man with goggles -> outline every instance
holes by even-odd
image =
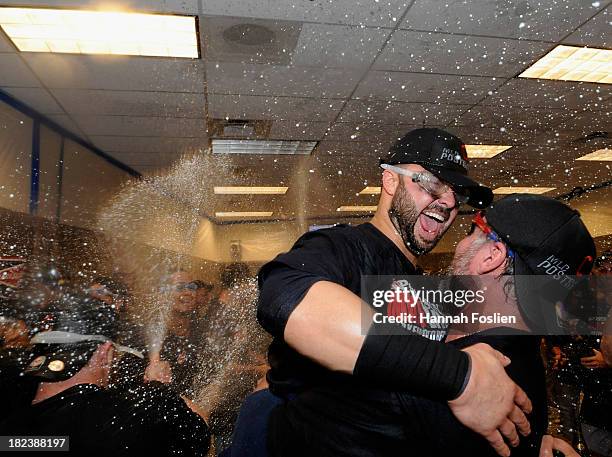
[[[438,129],[424,128],[409,132],[393,146],[382,162],[383,169],[381,195],[376,213],[371,222],[354,227],[343,226],[307,233],[298,240],[290,252],[278,256],[262,268],[259,274],[260,293],[258,311],[259,323],[276,338],[270,348],[270,390],[263,391],[246,400],[236,427],[232,455],[354,455],[367,456],[398,455],[405,452],[401,428],[389,422],[382,407],[394,408],[389,391],[402,391],[447,401],[458,420],[487,439],[499,454],[507,455],[507,448],[502,437],[515,433],[515,424],[526,424],[523,412],[531,409],[525,393],[505,374],[506,357],[484,344],[459,350],[440,342],[441,334],[431,340],[413,333],[386,336],[362,334],[361,278],[366,275],[417,275],[416,258],[432,249],[454,221],[461,203],[484,209],[492,200],[492,191],[468,177],[465,145],[458,137]],[[264,443],[259,449],[252,443]],[[316,435],[316,440],[303,438]]]

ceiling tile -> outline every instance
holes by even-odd
[[[208,98],[209,104],[209,117],[219,119],[227,118],[236,119],[266,119],[308,121],[317,121],[321,122],[333,120],[343,105],[343,100],[305,98],[287,97],[268,97],[262,96],[228,95],[211,94]]]
[[[103,150],[111,152],[152,153],[171,153],[179,155],[185,153],[200,151],[209,148],[208,138],[170,138],[148,137],[123,137],[101,136],[90,136],[91,141],[98,147]]]
[[[52,93],[69,114],[112,115],[125,115],[163,117],[190,117],[194,118],[203,117],[205,112],[203,94],[156,92],[141,92],[94,90],[52,89]]]
[[[293,52],[291,63],[295,65],[316,66],[347,68],[369,67],[389,34],[390,30],[344,26],[317,24],[303,24],[296,48]]]
[[[129,116],[102,116],[80,115],[77,119],[78,124],[87,135],[107,136],[135,136],[158,137],[206,137],[206,121],[202,118],[149,117]]]
[[[398,30],[394,34],[382,53],[376,60],[374,69],[466,75],[512,77],[524,69],[552,46],[544,43],[494,38],[462,36],[428,32],[418,32]]]
[[[353,97],[400,101],[463,104],[475,104],[484,98],[488,92],[498,87],[503,82],[497,78],[485,77],[463,76],[397,72],[371,71],[359,85]]]
[[[228,62],[207,62],[207,76],[209,93],[241,94],[254,95],[276,95],[324,98],[332,98],[347,97],[353,90],[361,75],[360,72],[348,72],[338,69],[328,69],[317,67],[295,67],[232,63]]]
[[[424,123],[427,125],[446,125],[469,108],[469,105],[451,105],[420,103],[411,103],[371,100],[349,100],[341,113],[339,120],[341,122],[388,123],[396,123],[420,125]]]
[[[319,140],[323,138],[331,122],[315,122],[294,120],[292,121],[274,121],[269,134],[269,138],[283,140]]]
[[[563,43],[585,46],[608,48],[612,47],[612,28],[611,24],[612,20],[612,7],[608,7],[586,23],[564,40]]]
[[[333,23],[372,26],[394,27],[406,8],[406,2],[402,0],[387,0],[383,2],[373,2],[369,0],[336,0],[332,2],[325,0],[314,0],[306,2],[285,2],[265,0],[206,0],[203,4],[203,14],[210,15],[235,16],[241,17],[305,21],[310,22]]]
[[[551,41],[557,41],[580,25],[599,10],[603,2],[585,2],[581,0],[561,0],[546,2],[531,0],[517,2],[490,0],[474,0],[450,2],[414,2],[400,28],[420,30],[516,38]]]
[[[0,55],[0,86],[27,87],[40,87],[40,84],[32,72],[22,60],[18,54],[13,54],[5,53]]]
[[[153,91],[184,92],[204,92],[204,79],[203,64],[199,61],[180,59],[161,59],[145,57],[123,56],[93,56],[62,54],[23,53],[24,58],[45,85],[51,88],[96,89]]]
[[[87,138],[70,116],[63,114],[52,114],[47,116],[51,120],[60,126],[72,133],[84,139],[88,139]]]
[[[3,30],[0,27],[0,53],[15,53],[16,49],[9,39],[5,34]]]
[[[579,113],[562,123],[558,125],[557,129],[571,131],[577,133],[576,138],[581,137],[593,132],[612,132],[612,111],[609,104],[605,111],[586,111]]]
[[[538,132],[550,130],[564,121],[569,119],[574,115],[574,111],[548,108],[539,108],[502,105],[490,106],[485,106],[481,105],[472,108],[457,118],[453,125],[473,127],[489,127],[499,129],[502,133],[507,131],[520,132]]]
[[[65,114],[63,110],[49,93],[46,89],[34,88],[19,88],[5,87],[3,90],[11,95],[15,98],[44,115],[53,114]]]
[[[382,142],[395,141],[411,130],[421,127],[421,125],[399,124],[378,124],[366,122],[355,123],[353,122],[337,122],[332,125],[324,140],[351,142]]]
[[[388,151],[389,147],[395,142],[394,138],[389,137],[370,142],[351,142],[335,140],[335,139],[321,141],[317,149],[317,156],[321,162],[320,165],[324,165],[328,173],[332,170],[338,170],[344,168],[343,173],[349,169],[351,175],[355,175],[354,167],[358,165],[352,162],[353,158],[348,161],[344,161],[338,158],[345,156],[358,156],[369,157],[368,167],[372,166],[376,173],[378,169],[378,158]]]
[[[600,85],[589,83],[578,83],[563,81],[556,81],[515,78],[508,81],[481,103],[488,105],[503,105],[545,107],[564,109],[580,109],[601,110],[607,105],[604,101],[612,92],[609,85]]]
[[[201,19],[200,28],[204,52],[207,61],[250,63],[277,65],[288,65],[296,47],[302,26],[302,22],[258,19],[251,18],[247,20],[239,17],[206,16]]]
[[[140,153],[118,152],[112,152],[108,153],[120,161],[134,168],[138,169],[141,167],[154,167],[158,168],[167,166],[179,160],[180,160],[180,155],[176,154],[156,153]]]

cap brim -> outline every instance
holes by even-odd
[[[464,174],[444,168],[426,164],[420,164],[426,169],[441,179],[447,182],[453,186],[461,190],[467,191],[469,198],[467,203],[471,206],[479,209],[483,209],[489,206],[493,200],[493,193],[491,189],[478,183]]]

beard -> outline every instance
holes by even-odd
[[[455,252],[455,253],[447,272],[450,275],[471,275],[469,265],[475,255],[487,241],[487,237],[480,237],[475,240],[464,252],[460,253]]]
[[[396,230],[402,239],[407,249],[416,256],[422,255],[432,250],[436,245],[446,230],[442,230],[434,240],[418,240],[415,235],[415,226],[418,220],[420,213],[416,207],[416,203],[406,188],[402,180],[400,180],[399,185],[392,199],[389,211],[389,217]],[[451,210],[440,205],[432,204],[424,209],[436,209],[445,213],[450,213]]]

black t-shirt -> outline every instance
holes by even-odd
[[[504,329],[495,328],[457,339],[447,343],[459,348],[463,348],[479,343],[486,343],[511,358],[511,363],[506,369],[509,376],[525,391],[532,402],[533,407],[532,412],[528,417],[531,427],[531,434],[527,437],[520,436],[520,445],[516,448],[511,448],[512,457],[538,456],[542,437],[547,427],[547,415],[545,373],[540,351],[540,337],[528,334],[510,335],[504,334]],[[460,423],[454,416],[446,403],[408,395],[400,392],[397,396],[404,423],[405,438],[411,455],[425,455],[432,457],[454,455],[465,456],[494,457],[498,455],[485,439]]]
[[[268,374],[268,381],[272,392],[282,395],[298,392],[304,387],[319,384],[325,385],[335,381],[352,383],[352,377],[334,374],[290,348],[283,340],[284,328],[291,313],[300,302],[313,284],[319,281],[328,281],[337,283],[359,296],[361,292],[361,281],[363,275],[391,275],[398,276],[419,274],[419,272],[392,241],[369,222],[355,227],[343,225],[307,233],[300,238],[289,252],[278,255],[275,259],[263,266],[259,273],[260,293],[258,307],[258,318],[261,324],[274,338],[268,353],[271,369]]]
[[[367,223],[355,227],[341,226],[304,234],[289,252],[278,256],[262,268],[259,275],[260,289],[258,316],[260,322],[275,338],[269,349],[270,370],[268,376],[271,391],[289,400],[274,410],[270,418],[268,433],[271,455],[295,456],[299,455],[360,456],[381,456],[405,451],[404,433],[397,401],[389,391],[364,386],[353,376],[332,372],[299,354],[287,345],[282,338],[287,319],[313,284],[323,280],[337,283],[360,296],[362,275],[388,275],[392,277],[418,274],[417,270],[393,242],[371,224]]]
[[[79,384],[48,399],[15,412],[0,423],[0,434],[18,436],[70,436],[70,451],[66,455],[83,456],[171,456],[204,456],[209,449],[210,437],[206,423],[188,408],[180,397],[158,382],[125,390],[103,389],[93,384]]]

